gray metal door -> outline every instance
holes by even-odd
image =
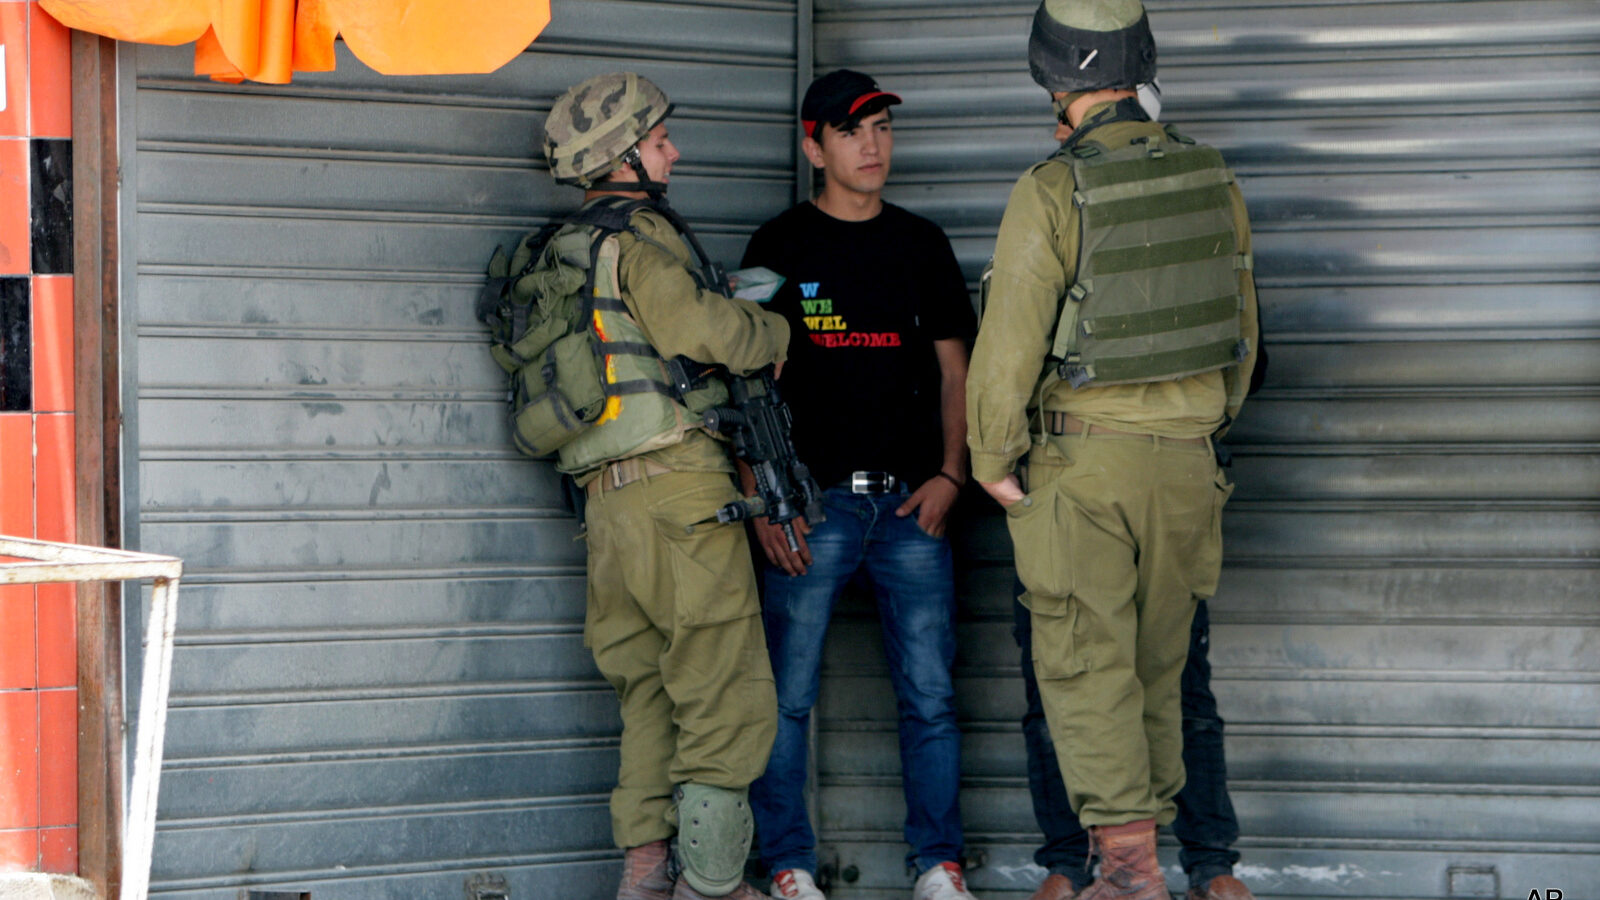
[[[1568,897],[1600,897],[1600,348],[1600,55],[1600,5],[1590,0],[1487,0],[1464,2],[1150,0],[1169,121],[1221,148],[1237,170],[1255,222],[1257,272],[1272,369],[1232,434],[1239,488],[1226,516],[1227,570],[1212,608],[1214,684],[1226,720],[1233,793],[1244,831],[1242,875],[1261,897],[1517,897],[1556,887]],[[1034,4],[817,0],[816,71],[859,66],[902,95],[891,198],[944,224],[970,278],[988,257],[1009,187],[1024,168],[1053,150],[1048,102],[1025,72],[1025,39]],[[970,845],[988,854],[972,879],[982,897],[1017,897],[1043,874],[1030,863],[1037,836],[1025,787],[1016,650],[1010,634],[1009,547],[999,519],[983,517],[963,539],[965,615],[958,660],[966,777],[963,804]],[[902,816],[892,701],[870,612],[837,621],[826,664],[820,730],[820,814],[826,850],[848,879],[829,895],[839,899],[904,896]]]
[[[583,550],[551,469],[509,451],[502,386],[471,308],[490,250],[577,203],[577,191],[553,187],[537,154],[538,124],[562,88],[597,72],[630,67],[658,81],[679,105],[670,130],[683,153],[671,194],[716,257],[736,262],[750,230],[792,199],[796,10],[794,2],[557,0],[553,24],[527,54],[492,76],[378,78],[341,49],[337,73],[297,76],[289,87],[225,86],[194,78],[188,48],[123,47],[122,113],[128,441],[127,504],[131,545],[187,560],[153,888],[171,898],[237,898],[245,888],[296,886],[320,898],[460,898],[467,881],[489,870],[508,880],[512,898],[602,898],[616,889],[607,804],[616,766],[617,703],[582,646]]]

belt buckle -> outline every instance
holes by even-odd
[[[640,479],[642,470],[644,466],[644,460],[637,458],[629,458],[611,463],[602,474],[609,480],[611,489],[616,490]]]
[[[879,494],[886,493],[894,489],[896,485],[896,479],[894,475],[885,472],[855,471],[851,474],[851,492],[857,494]]]

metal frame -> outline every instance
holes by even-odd
[[[0,562],[0,584],[26,584],[154,580],[150,613],[146,626],[133,775],[122,861],[121,900],[146,900],[152,862],[157,800],[172,669],[178,585],[183,570],[180,558],[54,542],[0,536],[0,556],[27,560],[23,562]]]

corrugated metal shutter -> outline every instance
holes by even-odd
[[[1228,567],[1212,612],[1214,685],[1227,720],[1232,786],[1243,827],[1244,876],[1261,897],[1524,897],[1547,888],[1600,897],[1600,599],[1600,344],[1600,159],[1594,151],[1600,90],[1600,6],[1590,0],[1470,2],[1151,1],[1169,120],[1222,149],[1238,172],[1255,221],[1257,270],[1272,362],[1267,384],[1233,432],[1238,490],[1227,516]],[[970,278],[988,257],[1008,190],[1021,170],[1053,149],[1048,107],[1023,64],[1031,4],[818,0],[815,67],[859,66],[902,95],[891,198],[944,224]],[[965,537],[965,613],[959,662],[969,840],[989,861],[971,877],[981,897],[1018,896],[1040,876],[1017,723],[1023,705],[1009,625],[1009,546],[997,518],[983,518]],[[835,899],[903,896],[901,816],[893,705],[870,612],[860,607],[837,625],[827,661],[819,739],[822,837],[851,882],[835,885]]]
[[[716,257],[736,262],[749,231],[792,198],[796,12],[794,2],[557,0],[553,25],[522,58],[491,76],[380,78],[343,53],[336,74],[298,75],[289,87],[222,86],[193,78],[189,48],[124,47],[123,136],[129,433],[128,509],[137,546],[187,560],[154,877],[155,892],[177,898],[237,898],[243,888],[293,885],[321,898],[461,898],[465,880],[486,869],[507,877],[514,899],[611,897],[617,872],[606,805],[616,766],[617,703],[582,647],[583,555],[551,469],[509,452],[501,382],[471,308],[489,251],[577,202],[577,191],[553,188],[538,157],[538,123],[560,89],[596,72],[632,67],[662,84],[679,106],[670,128],[683,153],[671,194]]]

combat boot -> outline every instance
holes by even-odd
[[[1192,887],[1187,894],[1187,900],[1255,900],[1254,896],[1244,884],[1232,875],[1221,875],[1211,879],[1206,885],[1204,890]]]
[[[690,886],[686,880],[679,879],[671,896],[670,900],[772,900],[772,898],[756,889],[747,882],[742,882],[730,893],[714,898],[699,892]]]
[[[1156,854],[1156,827],[1154,819],[1145,819],[1115,826],[1091,826],[1090,831],[1094,849],[1101,857],[1099,877],[1078,896],[1076,900],[1171,900]]]
[[[1049,875],[1030,898],[1030,900],[1074,900],[1079,896],[1076,888],[1071,880],[1066,876],[1054,873]]]
[[[670,850],[666,840],[660,840],[626,850],[622,879],[617,894],[617,900],[670,900],[673,888],[673,880],[669,871]]]

